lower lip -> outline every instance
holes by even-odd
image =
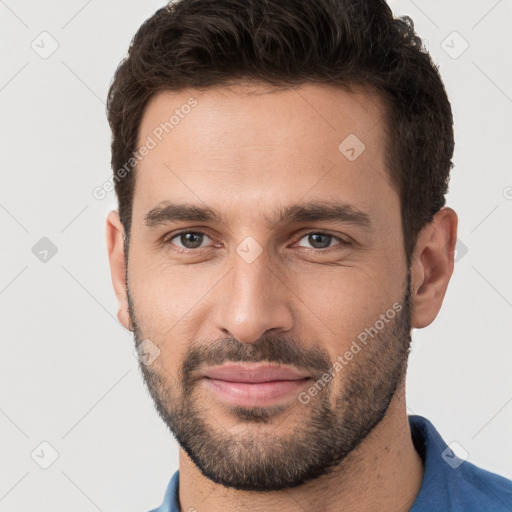
[[[296,394],[307,384],[310,379],[290,380],[275,381],[256,383],[236,382],[206,378],[202,378],[204,384],[221,398],[225,402],[234,405],[245,407],[261,407],[270,405],[282,399],[291,395]]]

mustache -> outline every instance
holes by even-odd
[[[195,343],[190,346],[185,355],[182,366],[182,373],[184,377],[204,366],[214,366],[221,365],[227,362],[265,362],[290,365],[309,372],[322,374],[328,371],[332,364],[327,352],[316,346],[310,348],[306,347],[295,339],[287,337],[280,337],[266,336],[252,343],[243,343],[233,338],[223,338],[211,342]]]

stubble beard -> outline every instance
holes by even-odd
[[[408,271],[401,311],[357,353],[332,381],[306,404],[297,401],[293,406],[251,407],[222,406],[223,414],[245,426],[233,433],[222,425],[222,420],[210,397],[206,397],[190,374],[202,364],[220,364],[225,361],[266,361],[309,368],[319,379],[334,366],[326,352],[319,348],[305,349],[302,344],[289,338],[265,337],[252,344],[244,344],[229,338],[202,345],[192,344],[184,357],[178,376],[174,377],[156,361],[151,365],[139,364],[144,380],[158,413],[189,457],[205,477],[218,484],[239,490],[269,492],[298,486],[328,473],[341,464],[383,419],[395,393],[405,378],[411,339],[411,285]],[[137,346],[145,337],[138,324],[132,298],[128,292],[129,311]]]

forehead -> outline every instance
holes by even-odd
[[[385,122],[382,105],[378,97],[367,90],[355,88],[351,91],[338,87],[310,84],[288,89],[277,89],[267,85],[248,83],[243,85],[161,92],[153,97],[146,108],[139,130],[138,147],[146,149],[138,164],[134,198],[134,216],[164,201],[200,202],[216,209],[229,210],[255,219],[261,212],[295,204],[303,199],[347,202],[367,210],[376,210],[375,195],[379,195],[379,203],[385,207],[387,202],[397,202],[397,195],[391,186],[385,163]]]

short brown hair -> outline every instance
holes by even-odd
[[[132,40],[127,57],[119,64],[108,94],[108,118],[112,133],[112,166],[114,173],[129,162],[136,149],[140,124],[147,103],[157,92],[189,88],[205,88],[247,79],[282,86],[294,86],[309,82],[323,82],[348,87],[355,85],[369,86],[379,94],[386,108],[387,165],[391,180],[400,197],[405,254],[409,265],[419,232],[445,204],[454,147],[452,111],[441,78],[408,17],[395,18],[384,0],[180,0],[160,9],[143,23]],[[130,232],[136,165],[115,184],[121,220],[128,240]]]

